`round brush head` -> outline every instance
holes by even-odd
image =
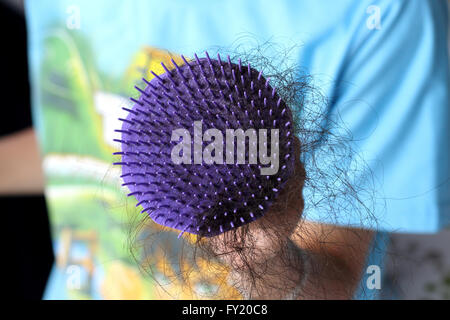
[[[289,109],[262,73],[246,65],[232,63],[229,57],[225,62],[218,56],[212,60],[206,52],[206,57],[188,61],[182,56],[184,64],[179,66],[172,60],[173,66],[170,70],[162,63],[165,73],[158,75],[152,72],[154,76],[151,81],[144,80],[146,89],[136,88],[140,93],[139,99],[130,99],[135,103],[130,109],[124,108],[128,113],[121,129],[115,131],[121,132],[121,139],[115,140],[121,143],[121,161],[114,163],[122,166],[122,179],[130,191],[129,196],[134,196],[143,208],[156,223],[185,232],[210,237],[252,222],[265,214],[293,172],[294,162],[293,119]],[[246,134],[244,148],[239,141],[239,129]],[[185,135],[174,134],[178,128],[185,131]],[[215,134],[209,134],[209,129],[216,129]],[[234,130],[235,137],[228,130]],[[221,131],[222,137],[216,133]]]

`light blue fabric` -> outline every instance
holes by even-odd
[[[29,34],[31,67],[36,69],[42,54],[39,50],[44,32],[53,23],[65,21],[68,7],[75,4],[81,9],[81,32],[89,35],[97,58],[96,62],[104,72],[119,75],[124,71],[134,53],[145,45],[162,48],[188,56],[208,50],[213,54],[218,47],[231,47],[237,42],[249,47],[258,42],[270,41],[283,44],[287,48],[297,44],[290,57],[314,77],[316,86],[330,99],[329,113],[340,117],[353,135],[358,155],[366,161],[374,176],[378,200],[374,211],[377,229],[386,231],[413,232],[435,232],[450,223],[450,158],[449,71],[447,45],[448,20],[446,2],[437,0],[393,0],[252,1],[232,0],[222,1],[204,0],[141,1],[44,0],[27,2],[26,6]],[[308,212],[306,218],[315,221],[344,225],[374,227],[358,210],[335,216],[312,210]],[[373,14],[369,6],[376,6],[381,11],[380,28],[371,29],[367,25]],[[309,192],[305,189],[305,201],[311,201]]]
[[[360,300],[376,300],[390,295],[387,282],[389,280],[384,277],[386,249],[389,244],[389,234],[385,232],[377,232],[372,241],[366,261],[365,267],[362,272],[361,279],[353,299]],[[377,280],[379,282],[379,286],[375,286]],[[371,285],[367,285],[369,281]],[[379,278],[373,278],[379,276]]]

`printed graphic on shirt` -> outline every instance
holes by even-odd
[[[135,85],[143,87],[142,76],[149,80],[153,77],[150,70],[158,74],[164,72],[160,62],[168,62],[172,58],[181,63],[181,59],[162,50],[145,47],[136,53],[127,70],[117,78],[99,71],[94,54],[86,37],[79,31],[68,30],[65,26],[52,28],[46,37],[44,55],[40,64],[37,100],[35,114],[40,124],[39,129],[47,184],[46,193],[50,215],[56,262],[45,295],[47,299],[182,299],[215,298],[241,299],[239,293],[228,284],[228,272],[226,267],[198,257],[194,260],[184,259],[181,252],[193,251],[192,239],[187,235],[179,239],[175,230],[148,223],[143,228],[140,223],[145,218],[131,198],[125,197],[128,191],[121,186],[120,169],[111,165],[117,158],[111,154],[119,148],[114,130],[121,127],[119,119],[126,112],[121,109],[130,105],[128,97],[136,95]],[[150,234],[152,243],[147,247],[145,241]],[[141,268],[151,271],[152,277]]]

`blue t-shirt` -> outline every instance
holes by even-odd
[[[119,79],[126,73],[133,58],[145,45],[190,57],[207,49],[212,56],[220,48],[229,48],[238,43],[244,48],[269,41],[291,49],[288,58],[302,67],[305,72],[313,77],[314,84],[329,101],[325,113],[340,120],[351,134],[356,158],[363,159],[370,171],[370,179],[365,175],[356,178],[360,189],[376,189],[374,206],[370,211],[374,216],[373,220],[361,215],[361,210],[345,210],[345,214],[331,215],[318,209],[305,212],[306,219],[346,226],[375,228],[379,231],[394,232],[436,232],[450,223],[449,141],[450,136],[449,89],[450,82],[447,43],[448,24],[446,2],[435,0],[398,0],[250,1],[233,0],[223,1],[140,1],[44,0],[26,2],[35,124],[43,145],[49,136],[42,109],[42,94],[37,88],[42,76],[42,62],[45,58],[44,43],[51,33],[61,33],[61,29],[70,29],[71,36],[84,38],[90,49],[91,55],[81,57],[87,65],[95,64],[97,73]],[[305,201],[314,202],[315,193],[305,188]]]

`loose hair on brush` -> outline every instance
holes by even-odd
[[[172,59],[172,66],[162,65],[165,72],[143,82],[145,87],[136,86],[138,95],[132,98],[133,104],[120,130],[122,151],[115,153],[122,157],[116,164],[121,166],[124,185],[130,190],[129,196],[135,197],[144,217],[136,219],[130,231],[130,249],[139,266],[158,284],[168,298],[231,298],[239,296],[249,299],[262,296],[277,299],[287,298],[274,293],[279,289],[289,292],[295,291],[301,279],[289,273],[284,277],[272,266],[282,264],[300,274],[305,271],[304,254],[295,255],[289,237],[304,238],[309,231],[303,228],[303,216],[317,210],[336,219],[343,215],[356,212],[364,220],[373,222],[373,189],[360,186],[359,179],[370,180],[370,172],[352,147],[352,137],[337,118],[327,112],[327,100],[313,84],[313,79],[290,59],[292,49],[283,50],[269,42],[248,50],[238,47],[231,50],[220,49],[217,56],[210,56],[207,52],[200,58],[196,53],[192,59],[183,58],[181,63]],[[261,175],[261,168],[267,166],[256,163],[232,164],[203,163],[173,164],[171,149],[181,141],[172,139],[172,131],[185,127],[192,135],[196,121],[202,121],[200,129],[214,128],[224,132],[228,129],[266,129],[268,138],[274,138],[270,129],[279,129],[279,169],[274,175]],[[244,159],[249,160],[252,155],[251,147],[246,147]],[[199,150],[203,150],[213,142],[201,142]],[[265,152],[271,154],[273,146],[267,142]],[[190,156],[195,157],[195,141],[188,143],[194,151]],[[234,156],[238,157],[238,145],[234,144]],[[318,266],[309,266],[309,272],[315,272]],[[214,141],[216,146],[225,145],[224,141]],[[211,156],[220,156],[216,148]],[[276,58],[268,53],[276,51]],[[274,252],[267,252],[267,248],[274,248]],[[264,287],[259,283],[265,278]]]

